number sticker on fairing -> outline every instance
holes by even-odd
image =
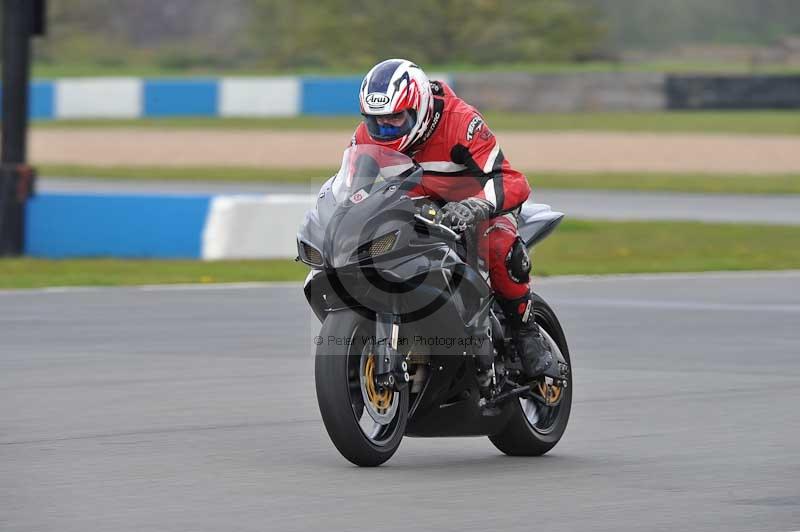
[[[363,189],[361,189],[355,193],[349,198],[352,203],[355,204],[359,203],[368,197],[370,195]]]

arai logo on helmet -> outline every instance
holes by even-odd
[[[365,99],[366,104],[371,108],[379,108],[384,106],[389,103],[390,99],[386,94],[374,92],[367,95]]]

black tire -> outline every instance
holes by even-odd
[[[340,453],[353,464],[364,467],[378,466],[391,458],[399,446],[405,431],[408,414],[408,390],[399,391],[398,405],[388,435],[380,442],[371,441],[365,434],[359,424],[354,403],[353,376],[353,357],[360,359],[366,344],[361,339],[375,335],[375,322],[351,310],[342,310],[329,313],[324,322],[319,335],[324,341],[316,348],[315,365],[316,393],[319,407],[325,427],[332,441]],[[338,345],[334,342],[328,342],[329,337],[348,338],[352,340]],[[357,388],[361,394],[360,382]]]
[[[534,293],[534,309],[536,321],[545,332],[549,335],[556,344],[570,368],[568,384],[551,427],[545,431],[538,430],[529,421],[519,400],[515,400],[508,407],[514,409],[514,414],[504,429],[500,432],[489,437],[490,441],[502,452],[511,456],[539,456],[548,452],[558,443],[565,431],[569,420],[574,382],[572,376],[572,365],[564,333],[555,314],[548,304]]]

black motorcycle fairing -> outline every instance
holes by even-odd
[[[479,393],[475,383],[474,364],[471,360],[464,360],[462,378],[454,383],[461,388],[461,399],[450,402],[439,403],[443,399],[440,386],[438,393],[434,392],[436,383],[433,379],[439,380],[442,386],[453,386],[452,379],[448,380],[445,376],[432,375],[429,383],[430,391],[424,390],[429,401],[423,402],[427,397],[421,397],[406,427],[406,435],[414,437],[478,436],[495,434],[503,430],[514,413],[514,409],[506,407],[497,416],[484,416],[478,404]],[[448,368],[456,368],[451,364]]]
[[[322,186],[319,192],[315,208],[307,211],[297,231],[298,255],[301,260],[315,267],[319,267],[323,264],[313,264],[306,260],[305,253],[303,247],[304,244],[311,246],[321,254],[322,253],[325,230],[325,225],[332,212],[335,210],[336,202],[331,191],[331,187],[335,176],[328,179]]]
[[[327,313],[338,308],[362,307],[372,312],[391,312],[401,315],[406,323],[430,318],[430,314],[439,307],[444,306],[450,314],[448,321],[455,315],[459,317],[458,326],[462,332],[467,323],[472,320],[482,301],[491,296],[491,289],[481,275],[473,269],[465,265],[454,251],[441,242],[437,245],[414,250],[407,247],[405,256],[383,257],[369,265],[358,264],[336,269],[316,269],[309,273],[304,286],[305,295],[316,316],[323,321]]]
[[[320,191],[316,209],[307,214],[298,234],[299,254],[306,243],[321,252],[324,263],[317,268],[325,273],[315,274],[306,282],[305,291],[311,305],[320,321],[331,309],[363,307],[375,311],[401,313],[405,319],[419,319],[445,303],[454,304],[456,313],[465,323],[478,306],[477,300],[488,295],[490,290],[484,279],[464,262],[455,249],[455,241],[448,241],[447,233],[438,233],[427,225],[414,222],[414,216],[418,211],[417,201],[408,197],[407,190],[421,177],[421,169],[415,169],[409,177],[399,180],[389,179],[381,183],[373,183],[368,194],[355,202],[341,194],[338,202],[331,191],[333,179],[329,180]],[[365,246],[386,235],[392,235],[394,247],[378,254],[370,253]]]
[[[371,195],[356,205],[342,204],[333,212],[326,226],[326,236],[322,247],[326,268],[340,268],[378,257],[369,255],[366,247],[379,238],[394,234],[395,238],[391,248],[383,254],[391,254],[393,250],[401,250],[408,245],[407,238],[401,238],[408,233],[402,230],[408,225],[407,219],[413,216],[414,206],[413,201],[406,196],[394,198],[384,196],[379,192]],[[398,195],[397,189],[388,194]]]
[[[327,267],[337,267],[350,263],[353,255],[360,245],[368,242],[363,233],[372,229],[371,235],[381,237],[396,228],[390,223],[382,233],[376,222],[388,222],[395,218],[404,218],[406,214],[414,209],[414,203],[408,196],[408,192],[419,184],[422,177],[422,168],[416,165],[397,176],[370,184],[368,194],[358,201],[354,201],[352,196],[337,199],[334,188],[338,175],[328,179],[321,187],[315,208],[307,212],[297,232],[298,254],[306,263],[302,248],[303,243],[310,245],[322,254]],[[341,241],[325,253],[326,241],[334,242]],[[401,243],[397,242],[394,247],[399,248]]]

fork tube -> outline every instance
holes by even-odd
[[[399,323],[395,315],[390,313],[377,313],[376,318],[376,336],[375,340],[377,361],[376,359],[376,374],[383,375],[394,371],[393,363],[396,357],[397,349],[397,339]]]

